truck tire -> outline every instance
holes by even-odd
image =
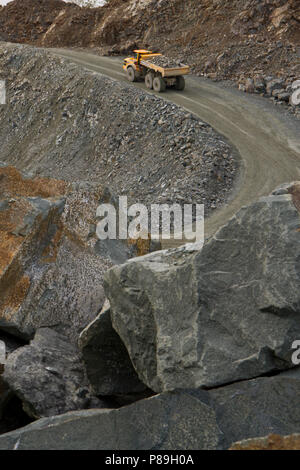
[[[176,90],[183,91],[185,88],[185,81],[184,77],[180,76],[176,77],[176,82],[175,86]]]
[[[136,73],[133,67],[128,67],[126,70],[127,77],[130,82],[134,82],[138,80],[137,79]]]
[[[163,78],[159,76],[158,76],[154,78],[153,83],[153,87],[154,91],[159,92],[164,92],[166,89],[166,84]]]
[[[153,78],[153,73],[149,72],[148,72],[145,77],[145,82],[146,86],[148,89],[152,89],[153,87],[153,82],[154,76]]]

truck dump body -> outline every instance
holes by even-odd
[[[145,50],[135,50],[136,57],[131,57],[124,59],[123,69],[126,73],[128,80],[132,82],[142,80],[144,80],[147,88],[152,89],[157,92],[164,92],[167,87],[173,87],[179,91],[183,91],[185,87],[185,80],[183,76],[190,73],[190,68],[176,60],[166,57],[161,54]]]
[[[189,66],[184,65],[179,63],[160,54],[152,54],[154,55],[144,56],[140,62],[144,66],[157,72],[161,73],[162,77],[172,77],[189,74],[190,70]]]

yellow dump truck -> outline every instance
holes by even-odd
[[[157,92],[162,92],[166,90],[166,87],[174,87],[178,90],[184,90],[185,86],[185,82],[184,75],[187,75],[190,71],[189,66],[184,65],[166,57],[158,53],[153,53],[147,50],[135,50],[134,52],[137,56],[124,59],[123,69],[126,73],[128,80],[132,82],[137,81],[144,80],[147,88],[152,89]]]

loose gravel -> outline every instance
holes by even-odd
[[[159,56],[150,57],[147,61],[152,63],[160,67],[167,68],[175,68],[182,67],[185,65],[184,64],[171,58],[169,58],[163,55]]]

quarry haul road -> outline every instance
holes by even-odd
[[[206,236],[210,236],[242,207],[269,193],[278,185],[300,179],[300,122],[293,119],[276,109],[274,105],[268,100],[255,95],[246,95],[233,88],[228,88],[210,81],[190,76],[187,80],[187,85],[184,92],[169,90],[159,96],[184,108],[212,126],[217,131],[228,139],[233,146],[237,149],[241,157],[241,174],[229,202],[213,213],[211,217],[205,220],[205,230]],[[98,56],[90,53],[61,49],[49,49],[56,55],[70,60],[93,72],[97,72],[118,80],[125,81],[131,85],[148,91],[143,83],[130,84],[127,80],[122,70],[122,59]],[[173,240],[163,244],[164,248],[179,245],[178,241]]]

